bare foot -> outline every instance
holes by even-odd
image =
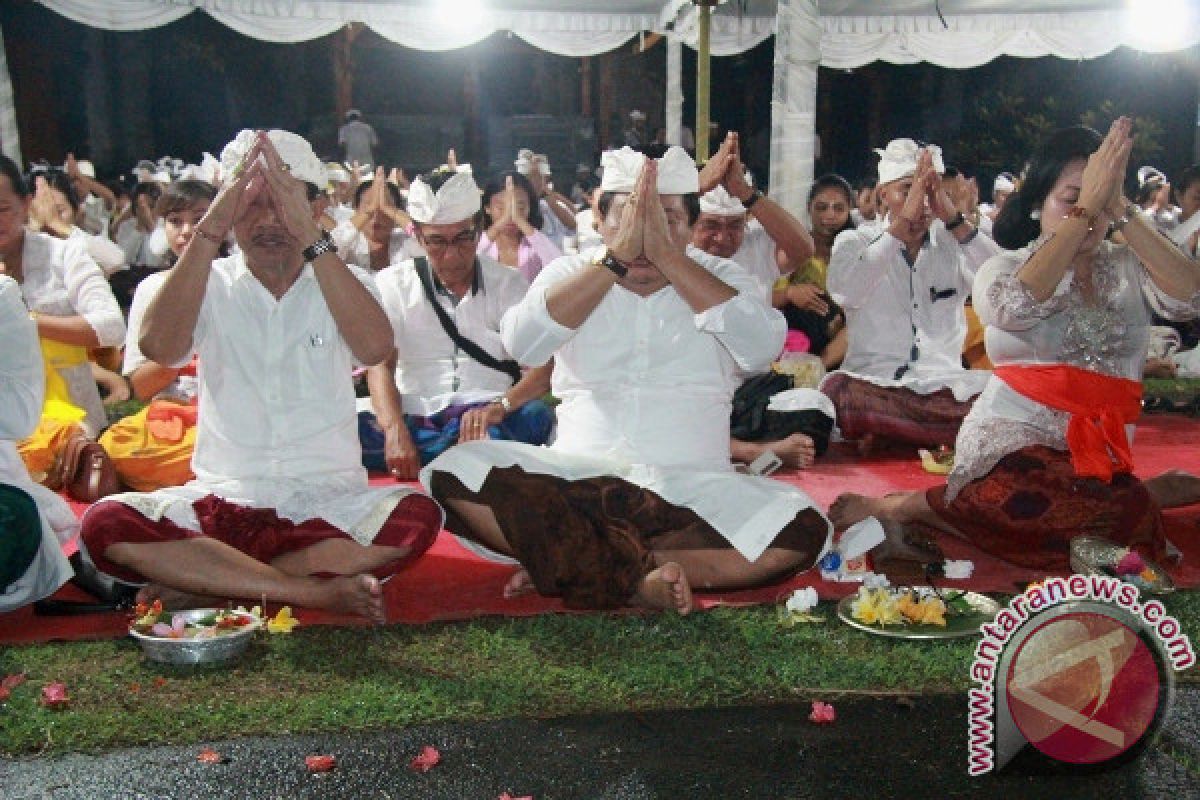
[[[523,568],[514,572],[505,585],[503,591],[503,597],[507,598],[511,598],[527,594],[535,591],[535,587],[529,572]]]
[[[1191,505],[1200,502],[1200,478],[1182,470],[1172,469],[1145,481],[1144,485],[1162,509]]]
[[[634,605],[651,608],[664,609],[675,609],[682,615],[689,613],[693,606],[691,589],[682,567],[677,562],[669,562],[648,573],[644,578],[632,601]]]
[[[912,492],[896,492],[880,497],[873,497],[852,493],[845,493],[839,496],[830,507],[829,518],[837,530],[842,530],[868,517],[872,516],[882,521],[905,522],[900,513],[901,508]]]
[[[150,605],[156,600],[160,601],[164,610],[174,611],[219,606],[225,603],[222,599],[210,596],[189,593],[160,584],[150,583],[140,589],[136,596],[136,602]]]
[[[376,624],[383,624],[387,622],[382,593],[382,587],[378,579],[368,574],[341,576],[323,581],[323,597],[318,597],[318,608],[349,613],[365,617]]]

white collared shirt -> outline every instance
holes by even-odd
[[[596,251],[555,260],[535,280],[524,301],[505,316],[501,328],[505,345],[521,363],[536,367],[554,357],[553,392],[562,402],[556,411],[559,423],[555,450],[657,465],[688,465],[693,468],[730,470],[729,423],[732,397],[742,374],[765,370],[781,350],[787,326],[781,314],[763,302],[761,289],[752,277],[732,261],[689,249],[688,256],[740,293],[736,297],[696,315],[672,285],[644,298],[615,285],[576,331],[558,324],[546,310],[546,293],[552,285],[580,271],[599,268],[591,264]]]
[[[985,260],[1002,251],[988,236],[978,232],[966,245],[960,243],[941,221],[935,221],[912,266],[904,257],[904,245],[883,227],[843,231],[835,241],[828,269],[828,287],[832,298],[845,310],[850,343],[841,370],[881,381],[927,381],[929,392],[965,374],[960,358],[967,328],[963,308],[971,290],[974,275]],[[954,391],[960,401],[981,390],[985,374]]]
[[[29,310],[50,316],[82,316],[95,331],[100,347],[114,347],[123,343],[125,332],[125,322],[108,282],[100,268],[88,253],[86,244],[79,236],[61,240],[43,233],[25,231],[22,260],[23,277],[21,289]],[[88,412],[84,423],[90,434],[95,435],[107,425],[107,419],[89,364],[85,363],[58,370],[67,385],[72,403]]]
[[[398,364],[395,378],[406,415],[430,416],[453,404],[483,402],[498,396],[511,387],[512,382],[506,374],[482,365],[455,345],[443,328],[436,313],[427,300],[413,261],[406,261],[379,272],[375,277],[382,303],[393,327],[398,355]],[[520,302],[529,287],[520,273],[481,254],[477,262],[481,271],[475,287],[455,304],[447,294],[438,291],[435,295],[462,335],[499,360],[511,359],[501,340],[500,321],[506,311]]]
[[[352,373],[356,362],[326,303],[310,264],[305,265],[296,281],[278,300],[250,273],[241,255],[214,261],[193,336],[193,346],[200,360],[199,420],[193,470],[200,482],[218,484],[231,481],[254,489],[258,485],[293,481],[312,484],[328,477],[359,478],[366,486],[358,439]],[[378,298],[373,281],[366,272],[350,266],[356,277]]]
[[[777,245],[761,224],[747,215],[747,224],[742,244],[731,258],[745,269],[763,288],[767,302],[770,303],[773,286],[781,275],[776,257]]]

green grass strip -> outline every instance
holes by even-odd
[[[924,693],[964,691],[975,639],[906,643],[854,631],[836,619],[831,604],[820,605],[825,622],[783,626],[777,607],[719,609],[682,618],[675,615],[549,615],[527,618],[486,618],[467,622],[369,629],[301,628],[289,635],[259,636],[244,657],[230,668],[171,668],[147,663],[133,640],[66,643],[13,647],[0,651],[0,675],[24,671],[29,677],[0,708],[0,751],[10,754],[97,750],[136,744],[181,744],[240,735],[329,732],[407,726],[422,723],[673,708],[692,708],[835,697],[839,691]],[[1165,599],[1169,610],[1200,643],[1200,592],[1181,592]],[[41,686],[55,680],[68,684],[70,706],[57,712],[38,705]],[[1200,684],[1200,672],[1193,668],[1180,679]]]

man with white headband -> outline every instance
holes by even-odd
[[[525,365],[553,364],[553,393],[561,399],[555,444],[545,449],[509,442],[482,441],[451,448],[421,472],[422,482],[448,506],[448,525],[467,546],[487,557],[515,559],[520,565],[505,590],[509,595],[531,590],[562,597],[568,607],[609,608],[631,604],[687,612],[693,607],[691,588],[724,589],[762,585],[811,566],[826,546],[830,526],[804,493],[785,484],[733,471],[729,449],[730,400],[742,371],[764,370],[781,349],[786,328],[781,314],[767,305],[755,281],[733,262],[687,248],[698,209],[698,174],[684,149],[674,146],[657,162],[627,148],[605,154],[600,212],[606,249],[557,259],[537,276],[524,300],[506,314],[500,328],[506,348]]]
[[[380,623],[385,621],[381,582],[429,548],[441,526],[442,512],[429,497],[402,487],[369,488],[357,438],[352,368],[383,363],[393,351],[391,330],[370,275],[341,261],[328,234],[316,223],[318,186],[324,182],[324,168],[305,139],[285,131],[244,131],[226,147],[220,158],[225,182],[146,314],[139,345],[147,359],[179,368],[196,352],[200,361],[198,431],[192,465],[196,479],[184,486],[110,496],[87,511],[81,532],[86,557],[105,575],[126,584],[141,585],[140,601],[163,600],[164,606],[212,605],[217,598],[261,599],[356,614]],[[232,230],[241,252],[217,259],[218,249]]]
[[[963,310],[977,269],[1000,248],[966,220],[942,185],[943,164],[939,147],[919,145],[911,139],[897,139],[878,152],[880,209],[887,213],[876,227],[844,231],[835,240],[828,272],[828,287],[833,298],[846,312],[849,344],[841,370],[825,377],[820,389],[833,399],[842,435],[867,447],[876,436],[924,446],[952,445],[964,416],[988,379],[988,371],[963,369],[961,358],[967,328]]]
[[[692,245],[710,255],[732,259],[759,281],[768,300],[773,286],[782,274],[789,274],[812,255],[814,247],[811,236],[799,219],[747,182],[738,147],[738,134],[730,132],[715,155],[709,160],[700,176],[700,215],[693,229]]]
[[[544,154],[536,154],[527,149],[521,149],[514,163],[517,172],[524,176],[529,180],[541,209],[543,222],[541,230],[555,245],[559,250],[563,250],[566,237],[573,235],[576,229],[575,211],[570,201],[564,196],[550,188],[548,181],[552,173],[548,159]]]
[[[490,438],[544,444],[553,428],[553,414],[541,399],[550,389],[549,365],[522,373],[505,348],[499,332],[501,316],[522,300],[529,286],[520,273],[476,252],[479,236],[480,192],[470,172],[446,168],[417,179],[410,185],[408,210],[414,222],[416,238],[427,254],[392,266],[375,276],[383,304],[392,324],[397,355],[367,373],[378,424],[364,429],[364,454],[377,449],[381,438],[385,466],[398,480],[416,480],[418,469],[456,443]]]

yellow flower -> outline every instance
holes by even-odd
[[[902,622],[903,618],[897,606],[897,599],[885,588],[869,589],[864,587],[859,590],[856,600],[851,604],[851,613],[854,618],[868,625],[882,625],[897,624]]]
[[[291,611],[290,606],[283,606],[274,617],[267,621],[267,628],[270,633],[290,633],[299,624],[299,620],[293,616]]]
[[[904,592],[897,601],[897,609],[907,620],[915,624],[928,624],[942,626],[946,626],[945,615],[946,609],[944,603],[938,598],[934,596],[928,596],[918,600],[914,592]]]

